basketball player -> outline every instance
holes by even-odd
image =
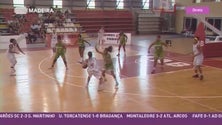
[[[100,71],[99,70],[97,66],[97,65],[96,61],[97,62],[95,57],[93,57],[93,55],[91,51],[89,52],[88,53],[88,59],[84,60],[84,64],[85,62],[88,66],[87,70],[88,74],[87,82],[86,87],[88,87],[90,80],[92,76],[97,77],[95,78],[99,79],[99,85],[98,90],[102,90],[103,89],[102,85],[103,83],[102,72]]]
[[[120,50],[122,46],[124,50],[124,54],[126,52],[125,48],[126,42],[127,44],[127,39],[128,39],[126,35],[122,32],[120,32],[119,37],[117,41],[118,44],[118,40],[120,42],[119,45],[117,57],[118,56],[120,55]]]
[[[202,73],[203,72],[201,68],[203,61],[204,58],[203,53],[203,48],[204,44],[202,40],[201,42],[198,37],[194,37],[193,50],[193,63],[195,75],[194,73],[193,78],[198,78],[198,76],[200,80],[204,80],[202,79],[204,78]]]
[[[112,46],[110,46],[106,48],[105,48],[103,52],[98,50],[97,46],[96,44],[95,48],[97,52],[103,56],[104,64],[104,68],[102,72],[102,74],[105,81],[105,74],[106,72],[110,72],[112,76],[115,80],[116,84],[115,83],[115,88],[118,89],[118,86],[119,84],[117,80],[116,76],[114,72],[114,67],[113,62],[111,56],[112,48],[113,50]]]
[[[55,55],[51,68],[49,69],[52,69],[53,68],[55,63],[60,56],[61,56],[65,65],[66,69],[68,69],[67,64],[66,57],[65,59],[66,48],[64,44],[62,42],[61,36],[58,36],[57,38],[57,42],[55,46],[55,51],[56,49],[55,54]]]
[[[155,73],[156,68],[158,60],[159,59],[160,59],[161,65],[161,69],[163,69],[164,61],[164,53],[163,46],[167,47],[167,44],[166,43],[161,41],[161,37],[162,36],[158,35],[155,41],[150,45],[148,49],[148,53],[150,53],[150,50],[153,45],[154,47],[154,60],[153,69],[151,73],[153,73],[151,74]]]
[[[92,45],[90,43],[83,39],[81,35],[79,34],[77,41],[77,43],[79,47],[79,51],[80,57],[81,57],[80,62],[83,62],[83,57],[85,49],[85,43],[89,43],[87,44]]]
[[[57,40],[57,34],[55,29],[53,29],[53,31],[51,35],[52,35],[51,40],[51,47],[54,54],[56,51],[55,44],[56,46]]]
[[[104,28],[105,27],[101,27],[98,33],[98,43],[99,45],[103,45],[105,40],[104,37],[104,31],[105,33]]]
[[[19,54],[20,53],[16,50],[18,50],[22,53],[25,54],[21,49],[16,40],[14,39],[10,39],[10,42],[9,47],[6,54],[8,59],[10,63],[11,73],[11,75],[16,75],[14,74],[16,70],[15,71],[15,66],[17,62],[16,57],[15,59],[15,54]]]

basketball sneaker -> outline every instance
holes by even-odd
[[[106,82],[107,80],[107,78],[103,76],[102,77],[103,81]]]
[[[203,78],[203,75],[200,75],[200,80],[203,80],[204,76]]]
[[[11,74],[15,73],[17,71],[13,68],[11,68]]]
[[[115,89],[119,89],[118,88],[119,83],[117,82],[116,81],[115,88]]]
[[[98,86],[98,91],[101,91],[105,89],[103,84],[102,84]]]
[[[155,72],[155,70],[153,70],[152,69],[151,74],[154,74]]]
[[[200,75],[196,74],[192,76],[194,78],[198,78],[199,76]]]

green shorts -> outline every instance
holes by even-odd
[[[154,59],[163,59],[164,57],[164,53],[162,52],[158,53],[154,53]]]
[[[62,56],[60,57],[65,58],[65,53],[56,53],[55,55],[55,59],[59,58],[59,56]]]
[[[125,45],[126,43],[126,41],[120,41],[120,45]]]
[[[114,67],[112,63],[108,64],[105,64],[104,66],[104,70],[109,71],[113,71],[114,69]]]

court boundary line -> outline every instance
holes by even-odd
[[[205,99],[218,98],[222,98],[222,95],[214,96],[177,96],[179,95],[171,96],[158,95],[148,94],[150,95],[145,95],[148,96],[152,97],[165,98],[171,98],[176,97],[181,98],[185,98],[200,99]],[[39,67],[39,71],[45,76],[49,78],[57,81],[56,78],[53,77],[44,72],[41,67],[42,63],[49,57],[45,57],[41,62],[40,60]],[[129,93],[123,92],[122,94],[122,92],[119,94],[135,95],[140,96],[138,95],[142,96],[140,95],[145,96],[139,93]],[[81,88],[85,88],[84,86],[76,85],[74,82],[74,84],[71,82],[64,82],[72,86],[81,87]],[[146,79],[139,77],[131,77],[127,78],[123,78],[124,80],[127,79],[132,79],[130,78],[135,79],[133,78],[144,80],[146,81]],[[174,71],[171,73],[184,71],[188,70],[192,70],[190,69],[186,69],[182,70]],[[114,92],[112,91],[104,90],[103,92]],[[166,74],[170,72],[165,72],[161,74]],[[153,75],[158,75],[162,73],[157,73],[159,74],[155,74]]]
[[[154,88],[157,89],[158,89],[164,92],[171,94],[173,96],[169,96],[153,95],[149,95],[151,94],[145,95],[149,97],[170,98],[178,98],[189,102],[192,103],[196,104],[208,109],[219,112],[221,111],[217,109],[200,103],[196,102],[192,100],[189,99],[202,99],[217,98],[221,98],[222,96],[202,96],[204,97],[200,96],[177,96],[176,94],[169,91],[158,88]],[[45,76],[49,78],[57,81],[55,77],[50,76],[41,69],[41,66],[43,63],[48,57],[46,57],[39,62],[39,66],[38,67],[40,72]],[[129,95],[133,95],[142,96],[142,94],[136,93],[129,93],[121,92],[117,92],[118,94]],[[68,82],[63,82],[66,84],[72,86],[81,88],[85,88],[85,87],[78,85],[74,84],[76,83]],[[113,93],[113,91],[112,91],[104,91],[102,92]],[[133,77],[136,78],[141,79],[143,78]],[[190,70],[192,69],[188,69],[186,70]],[[164,72],[162,73],[166,73],[168,72]],[[181,71],[180,69],[179,71]],[[184,71],[183,69],[182,71]],[[156,75],[158,75],[157,73]],[[125,79],[124,77],[123,79]]]

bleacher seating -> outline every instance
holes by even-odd
[[[21,26],[19,31],[22,32],[28,32],[30,29],[31,24],[37,21],[38,19],[38,15],[35,13],[29,13],[25,15],[25,17],[27,21],[28,22],[26,22]],[[1,16],[5,18],[6,22],[10,20],[14,20],[14,14],[15,16],[14,9],[8,8],[0,8],[0,12]]]
[[[39,19],[38,14],[34,13],[29,13],[25,15],[25,17],[27,21],[28,22],[25,22],[21,30],[23,32],[29,32],[30,30],[31,25],[34,23],[36,23]]]
[[[121,32],[119,31],[128,32],[133,32],[135,31],[133,19],[133,16],[131,12],[127,10],[72,10],[72,13],[76,16],[75,19],[82,27],[83,30],[88,33],[93,33],[98,32],[102,25],[103,26],[106,32]]]
[[[12,20],[13,18],[14,13],[14,9],[0,8],[0,14],[7,20]]]
[[[148,33],[161,33],[161,29],[162,19],[159,14],[151,13],[148,11],[142,12],[144,11],[138,13],[138,32],[139,34]]]
[[[7,35],[9,30],[8,23],[7,23],[5,18],[0,14],[0,35]]]

